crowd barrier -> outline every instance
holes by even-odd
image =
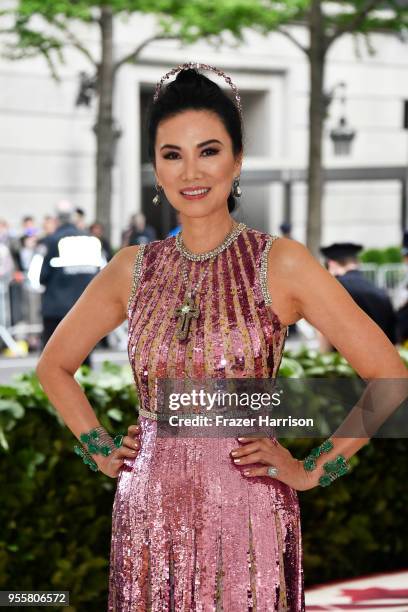
[[[25,354],[18,342],[22,339],[26,341],[34,336],[40,339],[43,328],[41,309],[41,295],[45,289],[41,286],[35,287],[26,275],[21,274],[22,279],[9,282],[0,280],[0,350],[9,349],[13,355]],[[126,350],[127,330],[127,321],[107,336],[107,346],[113,350]]]
[[[20,354],[22,348],[18,344],[18,340],[25,340],[31,335],[40,336],[42,331],[41,302],[41,294],[44,288],[37,288],[33,287],[30,281],[24,274],[20,280],[14,279],[8,282],[0,281],[0,345],[2,349],[7,348],[13,353]]]

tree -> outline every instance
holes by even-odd
[[[42,55],[46,61],[54,78],[58,79],[58,63],[64,61],[64,51],[70,47],[75,48],[86,59],[94,73],[90,78],[82,73],[82,85],[81,100],[88,100],[92,89],[96,90],[98,103],[95,130],[97,142],[96,151],[96,217],[104,224],[107,236],[111,233],[110,214],[111,204],[113,155],[115,140],[118,136],[116,131],[113,110],[114,89],[118,72],[126,63],[136,63],[141,51],[151,42],[163,39],[177,39],[186,44],[205,38],[211,43],[221,45],[221,31],[232,30],[239,38],[240,34],[235,24],[239,24],[239,0],[234,0],[224,14],[219,13],[216,20],[207,20],[199,4],[169,0],[165,2],[161,0],[77,0],[73,2],[66,0],[14,0],[13,6],[0,10],[0,18],[8,20],[6,27],[0,28],[2,34],[7,35],[4,56],[16,60]],[[114,23],[116,18],[135,13],[158,14],[157,33],[145,39],[132,50],[118,59],[114,58]],[[77,35],[75,26],[81,22],[99,29],[100,49],[97,58]],[[181,19],[177,33],[172,31],[180,13]],[[260,5],[254,5],[256,18],[260,19]],[[249,19],[252,12],[249,3],[244,11]],[[189,23],[183,24],[187,15]]]
[[[235,13],[228,2],[228,6],[216,0],[201,0],[187,4],[183,13],[179,12],[170,31],[184,35],[197,30],[198,13],[209,29],[211,23],[221,30],[223,26],[241,40],[244,27],[251,27],[265,34],[275,31],[287,37],[306,57],[309,65],[310,85],[309,118],[308,177],[307,225],[306,242],[312,253],[318,258],[321,236],[323,170],[322,163],[322,146],[323,126],[326,113],[327,99],[324,89],[324,77],[328,52],[339,38],[347,34],[362,35],[369,46],[369,51],[373,52],[369,39],[369,34],[374,32],[396,34],[406,33],[408,26],[408,9],[406,0],[381,1],[377,0],[347,0],[339,2],[332,0],[325,1],[319,0],[249,0],[249,4],[242,0],[235,3]],[[287,28],[291,25],[301,25],[307,28],[309,33],[309,41],[307,46],[301,43],[292,30]]]
[[[113,54],[113,30],[114,18],[122,13],[130,14],[136,10],[144,10],[143,2],[117,0],[109,3],[80,0],[73,2],[66,0],[21,0],[11,8],[3,9],[0,14],[9,23],[0,32],[11,35],[6,44],[4,55],[10,59],[22,59],[40,55],[44,57],[54,78],[59,80],[57,67],[59,62],[64,62],[64,51],[70,47],[75,49],[87,60],[92,72],[90,79],[83,73],[82,84],[87,86],[80,95],[89,96],[90,90],[95,89],[97,96],[97,115],[94,129],[96,136],[96,217],[105,225],[107,237],[111,234],[110,212],[111,206],[113,156],[115,141],[118,136],[113,115],[113,97],[117,73],[125,63],[134,61],[145,46],[154,40],[174,37],[161,32],[147,39],[130,54],[115,60]],[[83,43],[75,32],[75,22],[82,22],[98,28],[100,35],[100,48],[99,57],[95,57],[91,50]]]
[[[310,76],[308,188],[307,245],[317,257],[320,242],[322,187],[322,137],[325,112],[324,73],[329,48],[342,36],[348,34],[360,34],[366,37],[372,32],[400,33],[408,27],[408,14],[404,0],[346,0],[341,2],[314,0],[188,0],[149,0],[110,0],[106,2],[87,0],[72,2],[65,0],[19,0],[14,8],[0,11],[0,15],[8,15],[14,20],[10,27],[2,29],[17,37],[8,47],[8,57],[19,58],[42,54],[56,76],[56,60],[61,60],[64,48],[70,45],[85,56],[95,71],[95,81],[98,97],[98,106],[96,126],[97,146],[97,216],[105,225],[109,234],[110,214],[112,153],[115,137],[112,102],[116,76],[122,65],[131,62],[135,63],[142,49],[155,39],[174,38],[187,45],[203,38],[216,45],[228,44],[223,37],[224,32],[232,34],[238,45],[243,41],[246,27],[263,33],[278,32],[288,38],[306,57],[309,64]],[[113,58],[113,31],[114,19],[121,14],[131,14],[137,12],[158,14],[158,33],[142,42],[128,54],[118,59]],[[100,32],[100,56],[96,59],[76,35],[74,25],[77,20],[98,27]],[[309,32],[309,43],[305,47],[288,26],[292,24],[305,26]]]

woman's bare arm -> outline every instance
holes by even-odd
[[[282,320],[294,321],[304,318],[321,332],[357,372],[362,379],[408,379],[408,371],[397,350],[377,324],[357,305],[343,286],[316,260],[305,246],[294,240],[282,238],[273,243],[268,255],[268,287],[272,299],[273,307],[280,317],[276,304],[282,309]],[[339,452],[348,458],[368,442],[369,438],[336,438],[335,448],[320,459],[320,464],[335,457]],[[322,470],[314,470],[316,481],[322,475]],[[283,295],[274,300],[275,290],[280,290]]]
[[[73,434],[79,439],[80,434],[100,425],[95,413],[80,386],[73,376],[86,357],[100,340],[126,320],[126,308],[131,289],[133,266],[139,246],[131,246],[120,249],[111,260],[88,285],[80,297],[58,326],[49,340],[42,353],[36,368],[36,373],[49,399]]]

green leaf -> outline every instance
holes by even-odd
[[[6,400],[0,399],[0,412],[9,412],[13,418],[18,419],[22,418],[25,413],[23,406],[19,402],[11,400]]]
[[[123,421],[123,414],[121,410],[114,408],[112,408],[107,411],[107,415],[112,419],[116,421],[121,422]]]

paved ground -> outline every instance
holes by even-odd
[[[344,611],[385,612],[408,612],[408,570],[384,574],[378,574],[362,578],[320,586],[306,591],[306,612],[321,612],[326,611],[335,612]]]

